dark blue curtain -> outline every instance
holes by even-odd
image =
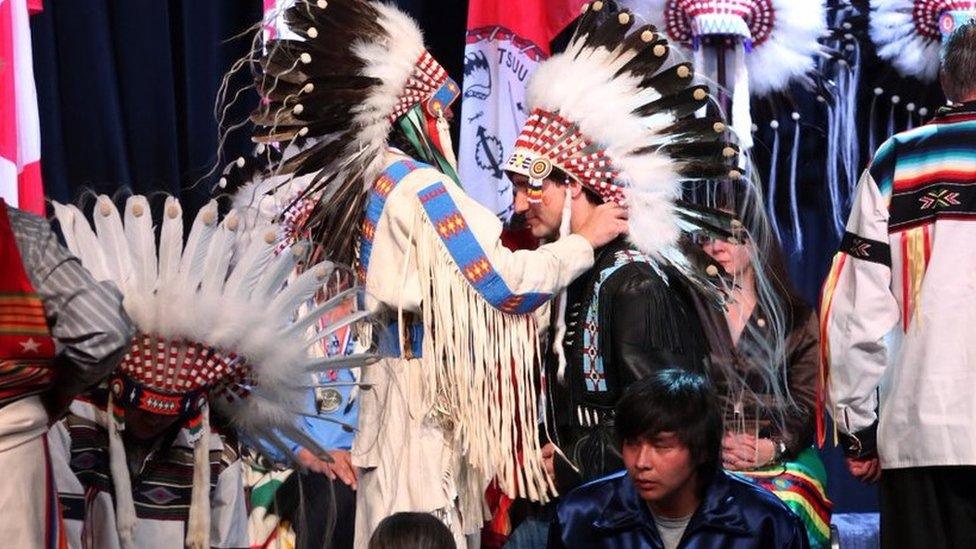
[[[219,81],[230,65],[250,47],[249,37],[231,39],[260,20],[261,10],[259,1],[221,0],[49,0],[31,22],[42,136],[42,168],[47,196],[58,201],[75,201],[84,190],[112,194],[125,186],[138,193],[163,192],[179,196],[187,206],[194,209],[205,201],[214,178],[208,178],[193,186],[216,161],[217,131],[213,110]],[[247,136],[240,132],[230,138],[225,149],[235,157],[247,146]],[[247,99],[239,102],[228,118],[240,121],[253,106]]]
[[[75,201],[86,191],[113,194],[123,188],[138,193],[166,193],[179,196],[190,212],[204,203],[219,174],[204,177],[217,162],[218,134],[213,109],[222,76],[249,48],[252,34],[244,31],[261,20],[261,0],[48,0],[42,13],[31,18],[42,140],[42,167],[47,197],[61,201]],[[460,83],[467,1],[405,0],[397,3],[422,23],[433,53]],[[222,149],[221,166],[251,149],[245,129],[231,133]],[[227,113],[227,122],[242,121],[255,105],[256,95],[245,92]],[[231,91],[249,83],[250,74],[244,69],[231,81]]]

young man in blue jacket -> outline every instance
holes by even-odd
[[[648,547],[657,549],[696,548],[758,549],[767,548],[806,549],[808,544],[803,524],[775,495],[721,470],[722,417],[713,392],[701,375],[667,368],[630,385],[616,407],[616,433],[620,442],[626,471],[589,483],[570,493],[559,506],[550,530],[549,547]]]

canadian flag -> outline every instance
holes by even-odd
[[[517,135],[528,114],[525,102],[525,91],[529,78],[539,63],[550,55],[550,41],[580,14],[584,0],[471,0],[469,6],[465,52],[459,152],[459,174],[467,193],[507,221],[512,212],[512,191],[510,182],[503,172],[504,164]]]
[[[42,0],[0,0],[0,195],[7,203],[39,215],[45,215],[44,194],[41,176],[40,158],[41,154],[38,110],[33,68],[29,13],[35,13],[42,10]]]

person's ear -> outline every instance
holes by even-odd
[[[569,187],[571,196],[574,200],[578,198],[583,195],[583,187],[579,182],[575,181],[569,181]]]

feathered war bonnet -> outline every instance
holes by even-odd
[[[748,68],[749,92],[761,96],[784,89],[791,81],[808,79],[808,75],[816,70],[816,59],[825,51],[819,40],[827,34],[826,0],[652,0],[648,15],[653,23],[659,25],[678,46],[700,51],[702,39],[709,36],[735,36],[740,39],[746,56],[745,64]]]
[[[680,54],[695,61],[699,74],[727,88],[729,120],[743,150],[750,150],[753,145],[752,97],[768,97],[789,92],[791,84],[800,83],[810,90],[816,90],[824,103],[852,104],[849,109],[830,105],[828,136],[831,152],[852,140],[838,138],[841,132],[852,131],[856,122],[852,113],[854,97],[845,90],[829,90],[833,85],[819,71],[830,57],[830,51],[822,41],[829,37],[827,0],[647,0],[642,6],[649,21],[665,31]],[[792,111],[787,125],[775,120],[769,123],[774,135],[772,149],[779,151],[780,128],[790,125],[793,130],[791,157],[799,157],[801,131],[800,112]],[[799,251],[803,241],[797,196],[797,170],[791,169],[789,174],[790,204],[794,240]],[[827,184],[834,210],[840,209],[837,179],[828,169]],[[775,200],[777,181],[772,176],[768,182],[770,203]],[[780,232],[777,219],[771,210],[770,220],[775,231]],[[773,155],[770,173],[776,176],[778,159]],[[853,77],[848,73],[843,79],[848,80]]]
[[[392,131],[398,130],[422,158],[454,178],[455,163],[445,113],[461,91],[425,48],[419,26],[410,18],[392,6],[363,0],[298,1],[284,12],[284,22],[296,39],[277,39],[267,42],[265,55],[260,59],[256,85],[263,102],[250,118],[256,125],[253,140],[287,146],[300,139],[310,144],[299,153],[286,157],[272,169],[275,174],[316,175],[298,200],[312,196],[318,202],[308,221],[314,240],[323,245],[327,256],[339,262],[352,263],[367,191],[380,173]]]
[[[194,446],[194,474],[186,542],[189,547],[208,547],[210,539],[210,464],[209,409],[216,410],[245,441],[262,441],[288,457],[293,441],[320,452],[315,442],[304,435],[300,419],[308,388],[298,382],[310,372],[363,365],[376,359],[370,352],[338,357],[315,358],[309,355],[309,347],[346,326],[368,319],[365,312],[353,311],[324,327],[319,321],[341,304],[334,300],[307,311],[301,307],[321,289],[338,266],[328,261],[308,266],[302,275],[289,279],[296,266],[307,261],[308,244],[298,243],[276,255],[277,227],[268,227],[262,238],[253,238],[231,267],[231,259],[240,222],[235,210],[220,220],[215,200],[198,211],[184,244],[184,215],[179,201],[170,196],[163,207],[158,243],[149,202],[144,196],[130,196],[121,213],[107,196],[99,196],[92,214],[93,225],[76,206],[54,203],[55,212],[69,249],[98,280],[111,280],[122,291],[124,308],[138,329],[129,348],[110,380],[109,439],[110,466],[115,490],[117,525],[123,547],[132,547],[136,517],[124,447],[118,432],[124,428],[124,406],[162,415],[180,416]]]
[[[725,74],[729,81],[719,83],[728,87],[731,94],[731,109],[730,120],[744,149],[752,147],[750,96],[765,96],[786,90],[793,81],[801,81],[812,88],[816,85],[810,75],[816,72],[818,58],[827,53],[820,40],[827,35],[826,0],[648,0],[641,5],[647,18],[669,36],[675,48],[688,58],[694,58],[699,72],[716,81],[719,76],[717,53],[705,52],[704,42],[712,37],[724,41],[732,37],[731,48],[718,48],[727,59]]]
[[[871,0],[870,35],[877,48],[878,57],[891,63],[902,76],[917,78],[924,82],[931,82],[936,79],[939,69],[941,41],[956,27],[956,19],[976,15],[976,1],[970,0]]]
[[[741,177],[736,167],[738,150],[721,116],[696,117],[710,102],[708,87],[693,84],[694,69],[691,63],[668,64],[670,48],[668,38],[649,25],[633,28],[635,21],[629,10],[617,10],[614,4],[597,0],[583,7],[583,15],[566,51],[542,63],[533,76],[526,94],[531,113],[520,133],[505,170],[528,177],[530,200],[537,200],[543,180],[557,173],[597,193],[603,200],[625,203],[630,210],[630,238],[640,251],[656,258],[675,257],[675,247],[682,229],[691,230],[704,221],[700,210],[680,201],[684,183]]]

